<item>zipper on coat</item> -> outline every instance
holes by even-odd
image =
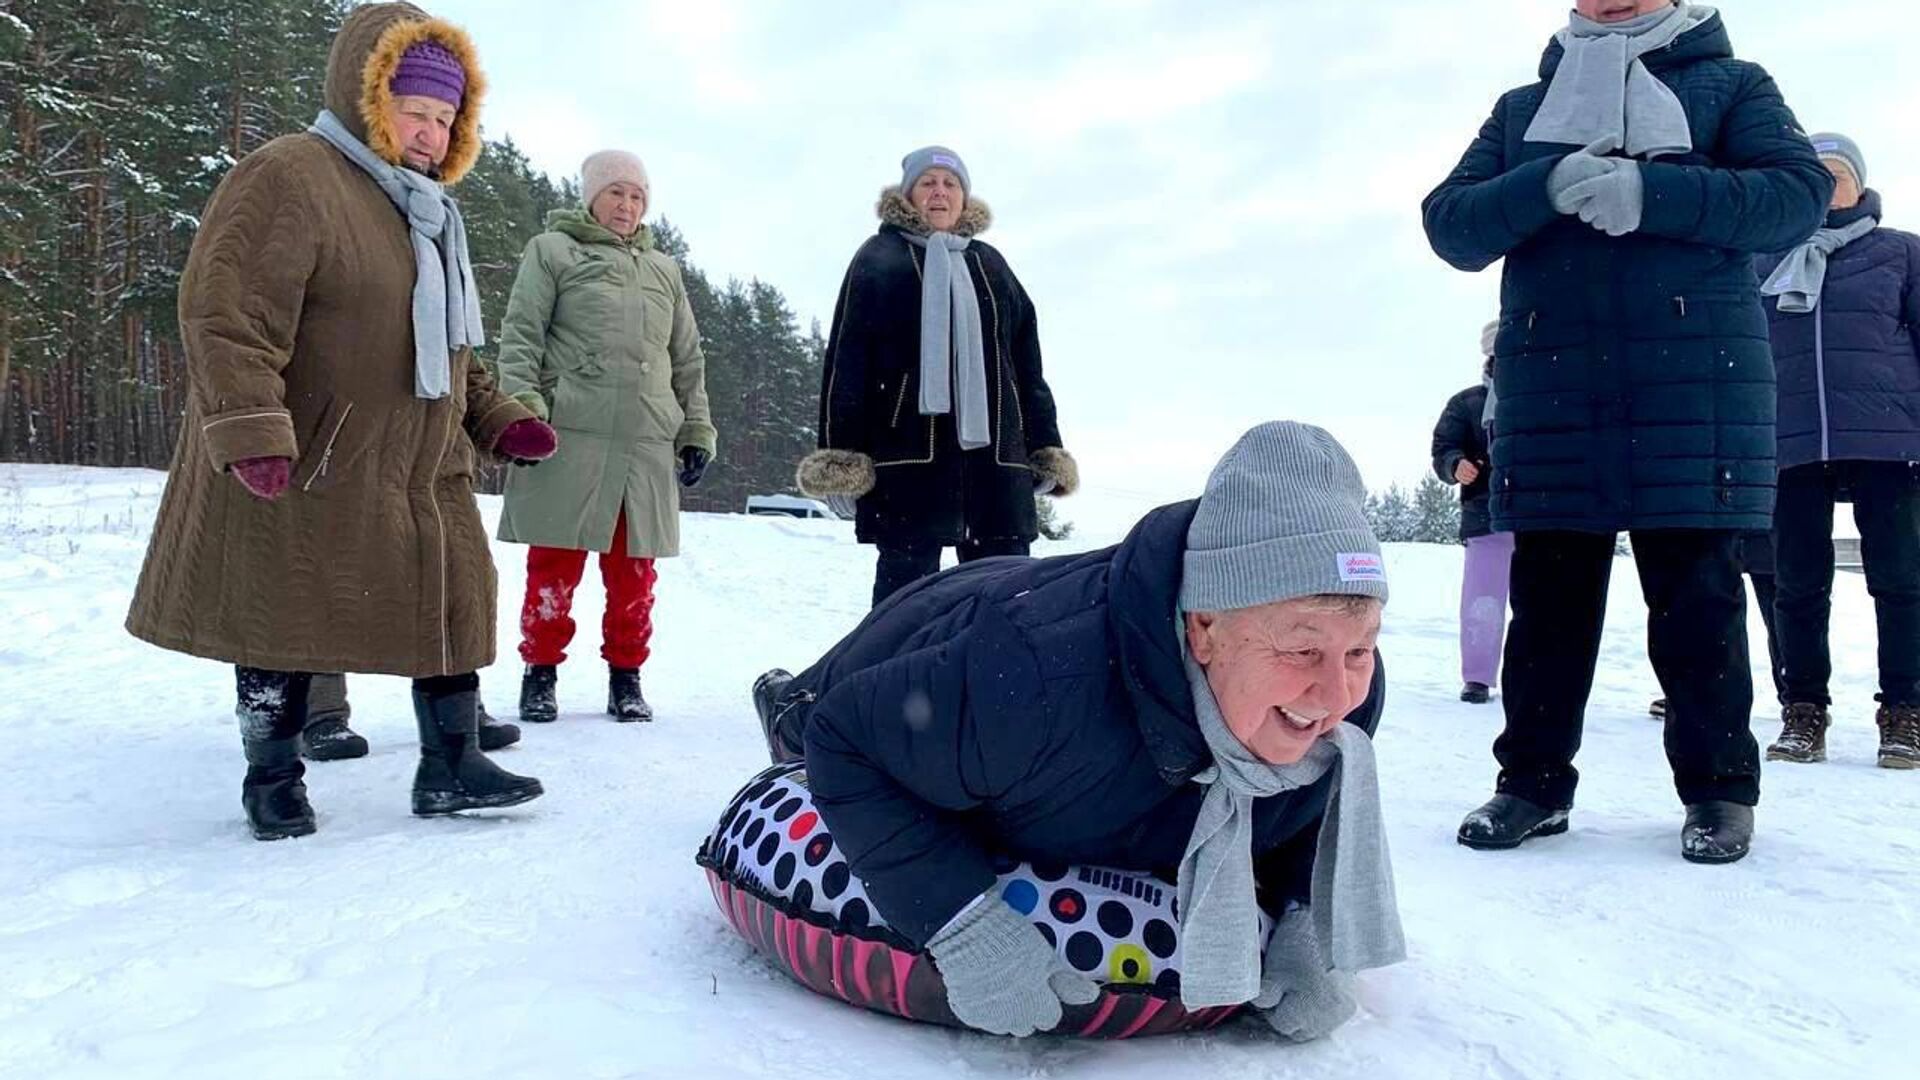
[[[904,404],[911,375],[903,375],[902,383],[896,401],[896,405],[891,418],[890,427],[897,428],[904,408]]]
[[[302,486],[302,491],[309,491],[316,480],[327,473],[338,436],[353,408],[353,403],[349,402],[338,420],[325,445],[317,468]]]
[[[1816,302],[1814,312],[1815,360],[1816,390],[1820,428],[1820,460],[1829,460],[1831,455],[1831,436],[1824,368],[1824,303]]]
[[[1679,317],[1683,319],[1687,317],[1686,297],[1682,296],[1674,296],[1673,301],[1676,307]]]
[[[439,473],[458,431],[455,415],[450,407],[447,411],[449,421],[446,438],[442,442],[428,481],[427,495],[434,514],[438,541],[439,597],[439,633],[441,645],[441,675],[461,674],[451,670],[451,637],[449,621],[447,549],[446,527],[439,502]]]

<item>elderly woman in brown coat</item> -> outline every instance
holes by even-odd
[[[441,189],[469,171],[480,153],[479,111],[483,82],[467,35],[408,3],[361,6],[348,17],[330,52],[323,112],[309,132],[277,139],[244,159],[222,182],[205,213],[182,282],[179,305],[191,390],[187,415],[127,624],[133,635],[166,648],[235,665],[241,734],[248,765],[241,800],[257,839],[279,839],[314,832],[298,749],[312,672],[365,672],[411,676],[422,751],[412,790],[413,812],[422,815],[513,805],[541,795],[539,781],[504,772],[481,755],[476,738],[477,670],[493,661],[496,577],[471,487],[477,449],[527,461],[552,455],[557,437],[526,408],[497,391],[469,348],[482,343],[477,299],[457,208]]]

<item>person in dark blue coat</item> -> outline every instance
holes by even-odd
[[[1424,202],[1429,243],[1451,265],[1474,272],[1505,258],[1494,373],[1499,414],[1491,450],[1493,527],[1516,532],[1504,698],[1507,727],[1495,745],[1499,794],[1462,823],[1461,843],[1494,850],[1565,829],[1578,777],[1573,765],[1598,652],[1616,533],[1628,529],[1649,611],[1649,654],[1669,703],[1665,745],[1686,815],[1681,854],[1693,862],[1732,862],[1748,852],[1759,783],[1759,751],[1748,729],[1752,692],[1744,625],[1745,599],[1732,552],[1738,531],[1770,528],[1774,477],[1774,379],[1751,255],[1796,245],[1817,227],[1833,184],[1766,71],[1734,57],[1722,16],[1708,8],[1665,0],[1580,0],[1569,24],[1546,48],[1537,82],[1507,92],[1452,174]]]
[[[1865,157],[1851,138],[1819,133],[1812,141],[1837,182],[1825,227],[1791,253],[1762,261],[1773,347],[1779,381],[1779,507],[1776,522],[1779,624],[1785,684],[1782,735],[1767,751],[1771,761],[1824,761],[1830,704],[1828,631],[1835,560],[1831,532],[1835,502],[1851,497],[1878,634],[1880,766],[1902,769],[1920,768],[1920,249],[1920,236],[1881,226],[1882,198],[1866,187]]]
[[[1379,816],[1370,740],[1383,708],[1386,680],[1374,648],[1387,587],[1380,549],[1363,517],[1364,487],[1348,454],[1321,428],[1273,422],[1249,431],[1215,469],[1202,499],[1152,511],[1119,546],[1075,556],[974,561],[902,589],[803,674],[765,674],[754,694],[776,761],[804,755],[815,804],[886,923],[934,956],[956,1016],[975,1027],[1010,1035],[1048,1030],[1089,988],[1037,931],[994,893],[994,856],[1152,872],[1177,885],[1183,1000],[1189,1008],[1252,1001],[1279,1033],[1294,1039],[1322,1036],[1354,1012],[1343,976],[1404,956]],[[1263,958],[1258,940],[1256,902],[1281,918]]]

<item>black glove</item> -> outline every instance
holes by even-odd
[[[679,454],[680,466],[677,475],[678,482],[684,487],[690,488],[696,486],[701,480],[712,459],[712,455],[704,449],[696,446],[689,446],[682,449]]]

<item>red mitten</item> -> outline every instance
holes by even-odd
[[[232,463],[229,471],[249,492],[260,499],[271,501],[280,498],[288,489],[290,481],[291,462],[289,458],[276,456],[245,459]]]
[[[529,418],[514,422],[501,432],[494,449],[500,455],[516,462],[532,463],[547,459],[556,452],[558,444],[557,431],[541,420]]]

